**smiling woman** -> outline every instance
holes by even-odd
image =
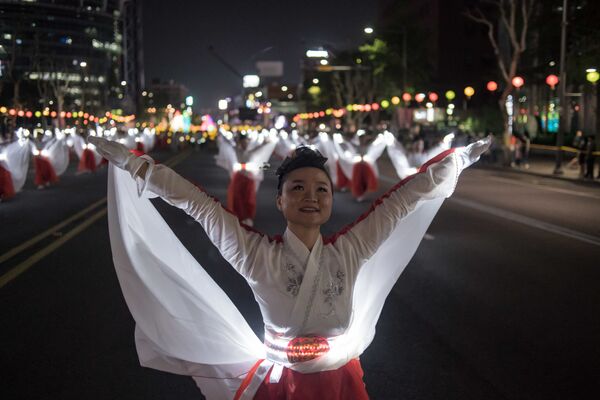
[[[320,227],[331,217],[333,194],[333,184],[325,166],[327,159],[318,152],[307,147],[298,147],[291,157],[287,158],[277,171],[278,181],[277,207],[282,213],[287,222],[287,228],[296,235],[310,251],[320,235]]]
[[[332,206],[332,185],[324,166],[326,159],[310,149],[300,147],[280,167],[277,204],[287,221],[287,228],[282,237],[272,239],[247,227],[202,190],[163,165],[157,165],[147,156],[137,158],[117,143],[95,138],[91,140],[104,157],[130,174],[112,168],[109,177],[109,224],[114,263],[126,301],[136,322],[136,347],[143,366],[192,377],[208,399],[368,399],[359,357],[373,340],[376,324],[387,295],[414,253],[431,221],[445,198],[452,194],[461,171],[475,161],[489,146],[489,141],[480,141],[468,147],[446,151],[425,164],[418,173],[399,183],[374,203],[369,212],[331,238],[322,239],[319,227],[330,218]],[[179,241],[146,198],[157,196],[183,210],[202,225],[211,241],[235,270],[246,279],[260,308],[264,323],[264,344],[258,339],[234,305]]]

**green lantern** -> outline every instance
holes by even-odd
[[[452,101],[456,96],[456,94],[453,90],[449,90],[445,92],[445,96],[448,101]]]

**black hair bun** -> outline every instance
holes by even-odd
[[[299,146],[294,151],[291,156],[287,157],[276,171],[276,175],[281,179],[282,176],[296,169],[306,167],[313,167],[325,170],[324,166],[328,159],[322,155],[319,151],[307,146]]]

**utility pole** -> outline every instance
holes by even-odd
[[[562,147],[564,143],[564,133],[567,127],[568,109],[566,93],[566,45],[567,23],[567,12],[568,0],[563,0],[561,31],[561,37],[559,83],[560,112],[559,127],[557,134],[556,147],[557,145],[556,162],[554,172],[555,175],[562,175],[563,173],[562,167],[563,155]]]

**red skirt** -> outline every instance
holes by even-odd
[[[336,370],[305,374],[287,368],[283,369],[281,379],[276,383],[270,383],[269,380],[271,372],[269,372],[254,396],[254,400],[365,400],[369,399],[363,380],[364,374],[358,359],[354,359]],[[249,377],[243,382],[238,392],[243,391],[252,377],[249,373]]]
[[[228,187],[227,200],[227,207],[241,220],[250,219],[254,219],[256,212],[256,193],[254,180],[243,173],[239,172],[235,172]]]
[[[55,183],[59,180],[52,165],[49,160],[45,157],[38,155],[34,157],[35,175],[34,182],[36,186],[46,185],[48,183]]]
[[[78,171],[81,172],[87,171],[94,172],[96,169],[96,163],[94,153],[89,149],[84,149],[78,166]]]
[[[357,198],[362,196],[367,192],[372,192],[377,190],[378,186],[378,180],[372,168],[368,163],[362,161],[355,164],[353,168],[352,175],[351,189],[353,196]]]
[[[12,179],[11,173],[0,164],[0,199],[8,199],[14,197],[15,195],[14,187]]]
[[[339,189],[349,187],[351,182],[350,181],[346,176],[341,168],[341,167],[338,160],[336,163],[337,183],[338,190]]]

